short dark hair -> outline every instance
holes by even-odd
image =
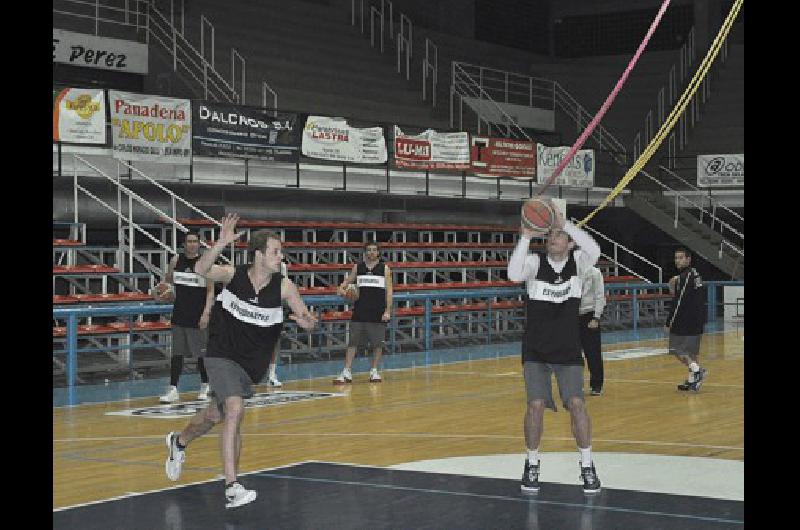
[[[200,237],[198,231],[192,230],[187,230],[189,231],[185,232],[183,237],[184,243],[188,237],[193,236],[197,237],[199,241]]]
[[[675,253],[681,252],[685,255],[684,256],[691,259],[692,255],[691,251],[686,248],[681,246],[682,247],[677,247],[674,252]]]
[[[377,241],[371,240],[369,240],[364,243],[364,247],[365,249],[369,246],[376,246],[380,251],[380,245]]]
[[[257,250],[264,252],[266,251],[267,243],[268,239],[275,239],[281,242],[281,238],[278,233],[267,230],[259,230],[251,233],[248,243],[248,252],[254,252]]]

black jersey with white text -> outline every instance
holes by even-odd
[[[353,313],[351,321],[356,322],[382,322],[382,316],[386,309],[386,296],[385,265],[383,261],[379,261],[374,267],[370,268],[362,261],[356,267],[356,284],[359,290],[359,298],[354,304]]]
[[[666,322],[671,334],[685,336],[702,335],[707,314],[705,291],[701,276],[693,267],[687,267],[679,273],[670,310]]]
[[[535,281],[529,283],[526,306],[526,325],[524,334],[522,355],[523,361],[532,361],[559,364],[576,365],[583,364],[579,330],[579,308],[582,290],[582,281],[578,274],[574,251],[571,251],[561,273],[555,271],[544,253],[539,253],[539,267]]]
[[[248,374],[253,382],[260,382],[267,370],[273,350],[282,330],[284,319],[281,297],[281,284],[283,276],[279,273],[274,273],[265,287],[256,294],[248,273],[249,265],[240,265],[235,268],[234,276],[216,298],[212,321],[209,327],[209,336],[207,350],[207,357],[223,357],[237,362]]]
[[[195,273],[194,267],[200,256],[189,258],[183,254],[179,254],[173,273],[173,283],[175,287],[175,299],[171,321],[175,325],[183,327],[197,328],[201,316],[205,307],[207,291],[206,286],[206,279],[201,275]]]

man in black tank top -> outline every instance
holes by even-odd
[[[184,241],[184,252],[173,256],[169,264],[164,280],[174,288],[174,304],[171,322],[172,326],[170,373],[170,385],[166,394],[160,397],[160,403],[173,403],[181,399],[177,388],[183,365],[185,356],[192,355],[196,357],[201,379],[201,386],[197,399],[205,401],[208,397],[209,385],[204,363],[204,359],[207,337],[207,328],[211,311],[214,301],[214,289],[213,282],[209,282],[194,272],[195,263],[200,257],[199,250],[200,246],[199,237],[196,232],[191,231],[186,233]],[[157,294],[156,299],[164,300],[163,296]]]
[[[527,397],[527,409],[524,419],[524,431],[528,455],[525,464],[521,487],[526,493],[539,491],[539,446],[543,430],[544,407],[556,410],[552,395],[552,373],[555,373],[563,406],[570,412],[572,431],[580,453],[580,471],[586,494],[600,491],[600,485],[591,456],[591,422],[583,399],[583,361],[580,341],[579,310],[582,291],[582,278],[597,261],[600,254],[600,247],[587,233],[566,220],[556,205],[549,201],[555,215],[553,225],[547,239],[546,252],[527,254],[533,232],[522,225],[520,238],[508,264],[509,280],[526,282],[527,297],[526,308],[526,327],[522,342],[522,358]]]
[[[209,331],[206,365],[212,390],[209,405],[194,416],[183,431],[169,433],[166,439],[168,454],[165,466],[168,478],[175,481],[179,478],[185,457],[185,448],[190,442],[206,433],[217,423],[223,422],[221,453],[225,482],[226,509],[253,502],[256,496],[255,490],[247,490],[237,481],[238,465],[241,446],[240,428],[244,413],[244,399],[253,395],[252,385],[266,374],[274,346],[280,335],[284,320],[282,302],[286,301],[294,313],[288,317],[305,329],[314,329],[318,319],[304,304],[296,286],[281,274],[281,243],[279,235],[262,230],[252,233],[248,245],[251,264],[238,266],[213,264],[220,253],[245,233],[234,231],[239,218],[237,214],[229,214],[223,220],[221,233],[213,247],[204,253],[195,265],[195,272],[210,281],[224,283],[224,288],[217,298]]]
[[[337,289],[337,293],[344,297],[352,284],[357,287],[358,297],[354,304],[350,327],[350,339],[346,353],[344,368],[340,376],[333,380],[333,384],[345,384],[352,383],[351,367],[357,348],[372,345],[374,353],[368,381],[375,383],[383,381],[377,369],[382,352],[385,337],[386,323],[391,319],[393,290],[391,269],[380,259],[379,248],[377,242],[369,241],[364,245],[364,261],[354,264],[351,271],[344,281]]]

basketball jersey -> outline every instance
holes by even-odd
[[[357,265],[356,276],[356,284],[359,290],[359,298],[354,304],[353,313],[351,321],[358,322],[382,322],[382,316],[386,309],[385,263],[381,260],[370,270],[363,261]]]
[[[204,310],[206,301],[206,278],[194,272],[194,267],[200,256],[189,258],[183,254],[179,254],[173,273],[173,282],[175,286],[175,298],[171,323],[183,327],[197,328],[199,320]]]
[[[522,356],[524,361],[532,361],[572,365],[583,365],[579,331],[579,308],[582,291],[582,282],[578,274],[574,252],[570,252],[567,260],[561,272],[557,273],[550,264],[545,253],[539,253],[539,267],[535,281],[527,283],[526,320]]]
[[[209,330],[207,357],[223,357],[237,362],[246,372],[254,383],[260,381],[266,373],[274,347],[280,336],[284,321],[281,297],[281,283],[283,276],[279,273],[274,273],[266,286],[256,293],[248,275],[249,265],[240,265],[235,268],[234,276],[217,297]]]

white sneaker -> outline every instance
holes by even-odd
[[[182,470],[182,466],[185,460],[185,451],[178,448],[177,443],[179,433],[171,432],[166,437],[166,443],[168,450],[168,455],[165,464],[166,475],[171,480],[176,482],[179,478]]]
[[[369,377],[369,382],[381,382],[382,380],[381,376],[380,375],[377,370],[377,369],[373,368],[370,372]]]
[[[277,379],[276,374],[270,374],[268,380],[268,386],[273,387],[279,388],[282,387],[282,382],[281,382]]]
[[[333,380],[333,383],[338,385],[352,383],[352,375],[350,370],[345,368],[342,372],[340,376]]]
[[[210,387],[208,383],[201,383],[200,391],[199,392],[197,396],[197,400],[206,401],[208,401],[208,394],[210,390]]]
[[[255,500],[257,496],[257,491],[245,489],[239,482],[234,482],[225,489],[226,503],[225,508],[233,508],[247,504]]]
[[[180,397],[176,386],[170,386],[166,394],[159,398],[160,403],[168,404],[176,402],[180,400]]]

